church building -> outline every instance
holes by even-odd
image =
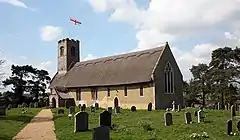
[[[79,60],[79,41],[77,40],[67,38],[58,41],[58,69],[50,84],[51,93],[49,97],[49,102],[52,107],[64,107],[68,101],[73,103],[71,104],[76,106],[85,104],[87,107],[93,105],[98,104],[100,108],[115,107],[119,106],[124,109],[130,109],[133,105],[138,109],[147,109],[149,104],[152,104],[152,109],[162,109],[171,108],[173,100],[177,104],[183,105],[183,77],[168,43],[163,46],[158,47],[146,50],[105,57],[81,62]]]

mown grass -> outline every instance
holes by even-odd
[[[14,108],[10,110],[7,110],[7,115],[5,116],[0,116],[0,140],[10,140],[23,128],[31,121],[31,119],[42,109],[38,108],[29,108],[27,109],[27,113],[23,114],[22,115],[21,111],[22,113],[21,108]]]
[[[111,140],[191,140],[190,135],[193,133],[200,133],[207,132],[210,138],[199,138],[202,140],[206,139],[209,140],[239,140],[239,136],[226,136],[226,130],[227,126],[226,125],[227,120],[230,119],[230,111],[205,110],[206,116],[205,123],[197,124],[197,118],[193,116],[196,109],[185,109],[180,112],[172,112],[173,116],[173,126],[164,126],[164,111],[155,111],[149,112],[145,110],[139,110],[136,112],[132,112],[129,110],[121,110],[121,114],[115,115],[112,116],[112,122],[114,125],[114,130],[111,130],[110,134]],[[68,111],[69,110],[65,109],[65,115],[57,115],[57,109],[52,110],[54,114],[55,130],[58,140],[91,140],[92,136],[91,129],[99,125],[99,115],[102,110],[98,110],[98,111],[94,113],[90,113],[90,109],[86,109],[89,114],[89,130],[91,131],[74,133],[74,119],[67,119]],[[185,122],[184,115],[186,111],[191,112],[193,120],[193,124],[186,125]],[[237,131],[236,126],[237,120],[233,120],[233,129],[235,133]]]

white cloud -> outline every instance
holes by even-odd
[[[223,0],[180,0],[150,0],[146,9],[141,7],[135,2],[138,0],[89,0],[89,3],[96,12],[110,12],[109,19],[111,21],[118,21],[130,24],[137,30],[136,34],[136,38],[138,41],[138,46],[135,50],[139,50],[154,47],[158,44],[162,44],[166,42],[178,44],[178,41],[183,41],[191,42],[193,39],[205,42],[200,40],[208,40],[209,43],[198,43],[193,46],[193,48],[187,51],[182,51],[182,46],[176,46],[172,48],[173,51],[184,75],[184,79],[189,79],[190,72],[189,69],[193,64],[204,63],[209,63],[211,51],[219,46],[225,46],[226,40],[239,41],[240,35],[239,25],[240,21],[239,15],[240,13],[240,0],[233,0],[229,1]],[[229,28],[228,32],[224,31]]]
[[[63,31],[61,27],[54,27],[56,26],[47,25],[47,26],[40,28],[40,35],[42,40],[45,41],[54,41],[58,39],[62,34]]]
[[[35,10],[35,9],[29,7],[22,1],[24,0],[0,0],[0,2],[7,3],[17,7],[26,8],[26,9]]]
[[[96,59],[98,57],[91,55],[93,54],[89,54],[81,61],[93,60],[91,59]]]

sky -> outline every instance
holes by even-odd
[[[215,49],[226,46],[231,47],[239,46],[240,40],[240,0],[143,0],[60,0],[56,1],[42,0],[0,0],[0,15],[1,19],[0,26],[0,59],[6,60],[6,64],[2,68],[7,75],[11,73],[10,68],[12,64],[23,65],[28,64],[38,68],[48,70],[51,77],[57,72],[57,41],[66,37],[77,39],[82,42],[82,55],[83,61],[86,60],[128,52],[153,48],[168,42],[178,64],[183,74],[184,80],[189,80],[192,76],[189,70],[190,67],[199,63],[209,63],[211,56],[211,52]],[[80,25],[75,25],[70,22],[70,17],[83,23]]]

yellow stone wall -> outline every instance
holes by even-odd
[[[108,98],[107,93],[107,88],[109,87],[98,87],[98,97],[96,102],[99,103],[100,108],[114,107],[114,99],[118,97],[119,106],[124,109],[130,109],[132,105],[133,106],[136,106],[137,109],[147,109],[148,104],[151,102],[153,105],[153,109],[155,109],[155,91],[154,87],[152,83],[148,83],[146,84],[141,84],[143,87],[143,96],[140,96],[140,86],[139,84],[133,85],[127,85],[127,96],[124,96],[124,86],[120,86],[110,87],[110,95]],[[75,88],[70,90],[75,100],[77,106],[79,103],[83,104],[83,103],[89,106],[93,104],[91,92],[91,88],[81,88],[82,91],[81,96],[81,101],[77,101],[76,98],[76,92]]]

